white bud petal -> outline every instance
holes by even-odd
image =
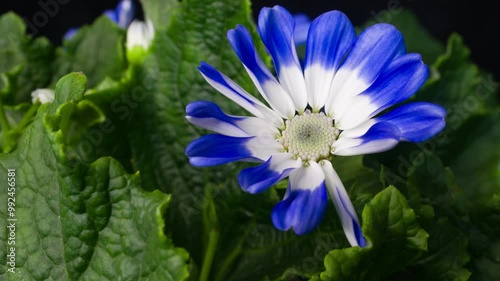
[[[43,104],[49,102],[53,102],[54,100],[55,93],[54,90],[50,89],[45,89],[41,88],[43,89],[37,89],[31,93],[32,101],[32,103],[36,103],[37,99],[38,100]]]
[[[145,22],[136,20],[134,20],[130,25],[127,31],[127,39],[126,46],[129,51],[135,46],[139,46],[146,50],[148,49],[154,37],[155,30],[153,25],[151,21],[149,20]]]

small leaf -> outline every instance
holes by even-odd
[[[388,187],[374,197],[370,203],[366,206],[363,212],[362,228],[365,237],[368,241],[367,247],[363,248],[355,247],[332,250],[325,258],[326,271],[320,274],[321,280],[348,280],[352,281],[359,280],[379,280],[406,267],[418,258],[427,248],[427,241],[428,235],[418,224],[414,211],[408,207],[406,200],[402,194],[394,187]]]

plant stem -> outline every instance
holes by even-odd
[[[218,242],[219,238],[219,231],[213,228],[210,231],[209,235],[209,239],[205,254],[203,261],[202,270],[200,276],[199,281],[207,281],[209,277],[210,272],[217,247]]]
[[[3,102],[2,101],[0,96],[0,125],[3,132],[4,137],[7,137],[8,134],[7,134],[10,130],[11,128],[9,123],[6,117],[4,110]]]
[[[35,102],[37,103],[33,104],[23,117],[19,123],[17,127],[17,130],[21,131],[23,129],[28,125],[40,106],[40,102]]]
[[[238,242],[236,246],[232,250],[225,258],[224,262],[222,264],[218,273],[216,274],[215,281],[220,281],[224,278],[238,256],[242,253],[243,249],[243,244],[250,233],[255,227],[255,223],[254,223],[250,226],[249,226]]]

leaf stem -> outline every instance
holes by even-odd
[[[0,96],[0,125],[3,132],[3,134],[7,141],[8,132],[9,132],[11,128],[9,123],[6,117],[4,110],[3,102],[1,98]]]
[[[249,227],[247,229],[238,242],[236,246],[232,250],[226,257],[220,268],[219,272],[216,275],[215,281],[220,281],[224,278],[238,256],[242,253],[243,249],[243,244],[245,240],[249,234],[255,227],[255,223],[254,223]]]
[[[209,235],[209,239],[205,254],[203,261],[202,270],[200,276],[199,281],[205,281],[209,280],[209,276],[218,242],[220,234],[218,230],[214,228],[213,227],[210,231]]]
[[[17,126],[17,130],[21,131],[23,129],[31,122],[31,120],[36,113],[41,104],[39,101],[35,103],[34,103],[26,113],[21,120]]]

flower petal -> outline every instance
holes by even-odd
[[[412,102],[404,105],[398,108],[393,110],[388,113],[376,118],[376,122],[387,122],[396,126],[399,130],[401,134],[400,139],[413,142],[419,142],[427,140],[441,131],[445,126],[445,122],[446,110],[440,106],[431,103],[421,102]]]
[[[145,22],[137,20],[134,20],[127,29],[126,44],[127,49],[130,50],[135,46],[139,46],[146,50],[148,49],[151,44],[152,40],[154,39],[155,31],[153,24],[149,19]]]
[[[132,0],[124,0],[119,2],[116,9],[116,20],[115,22],[121,27],[125,29],[130,25],[134,18],[135,10],[135,6]]]
[[[309,166],[300,168],[295,170],[290,174],[289,183],[286,194],[283,201],[279,202],[273,209],[272,216],[273,223],[276,228],[285,231],[293,228],[294,232],[299,235],[307,234],[316,228],[322,219],[327,206],[328,198],[325,186],[325,181],[324,174],[320,166],[315,162],[311,161]]]
[[[280,153],[272,155],[265,163],[258,166],[247,168],[241,171],[238,177],[238,181],[242,189],[250,193],[258,193],[270,187],[288,176],[294,170],[302,166],[302,160],[299,158],[295,158],[293,154],[289,153]]]
[[[235,52],[243,64],[249,75],[260,93],[273,109],[284,118],[289,118],[293,116],[295,112],[295,107],[293,101],[288,93],[286,92],[267,68],[258,54],[253,44],[250,34],[244,26],[238,25],[235,29],[229,30],[227,34],[229,40]]]
[[[321,166],[324,172],[326,184],[326,187],[333,201],[335,207],[340,218],[346,237],[351,245],[352,246],[366,247],[366,242],[362,234],[362,233],[358,217],[350,199],[338,175],[330,162],[325,160],[321,162]]]
[[[63,39],[65,40],[69,40],[78,32],[79,28],[71,28],[64,34]]]
[[[393,26],[389,24],[381,23],[367,28],[359,37],[332,81],[331,89],[325,105],[326,113],[335,117],[339,106],[342,106],[342,101],[358,94],[367,89],[376,79],[395,57],[399,56],[405,52],[404,40],[402,34]]]
[[[263,135],[274,136],[280,133],[278,130],[264,119],[253,117],[231,116],[224,113],[217,104],[207,101],[199,101],[190,103],[186,108],[187,118],[188,121],[197,126],[223,135],[235,137],[265,136]]]
[[[42,104],[50,102],[53,102],[55,98],[55,91],[51,89],[45,88],[41,88],[34,90],[31,94],[32,99],[32,103],[36,103],[38,100]]]
[[[110,9],[103,11],[103,14],[107,17],[112,21],[113,21],[113,22],[118,24],[119,18],[118,20],[118,15],[115,10]]]
[[[338,140],[333,143],[332,147],[334,155],[346,156],[376,153],[386,151],[396,146],[400,138],[400,132],[396,126],[387,122],[373,124],[366,133],[359,137],[346,137],[341,133]]]
[[[248,149],[246,145],[253,138],[251,137],[241,138],[231,137],[215,134],[210,134],[201,137],[195,140],[188,145],[185,152],[192,166],[213,166],[245,159],[250,159],[253,157],[252,152]]]
[[[189,159],[192,166],[213,166],[241,160],[250,161],[265,161],[273,154],[280,152],[282,146],[278,143],[258,137],[245,137],[241,138],[227,136],[216,134],[210,134],[201,137],[195,140],[188,145],[185,152]]]
[[[327,98],[330,92],[330,86],[334,76],[346,54],[353,45],[356,39],[356,35],[353,27],[346,15],[338,11],[332,11],[323,14],[316,18],[311,25],[307,41],[305,58],[304,73],[310,105],[315,112],[320,110],[325,104]]]
[[[422,85],[425,81],[428,75],[428,67],[423,63],[419,54],[407,54],[393,60],[372,85],[367,90],[360,94],[346,100],[344,104],[338,106],[336,123],[339,128],[343,130],[353,128],[391,106],[410,98]]]
[[[280,83],[283,87],[291,96],[294,102],[296,110],[301,114],[307,105],[307,96],[305,83],[300,63],[296,51],[293,37],[295,26],[295,22],[292,15],[285,9],[279,6],[271,8],[263,8],[259,14],[258,23],[259,32],[263,42],[272,56],[273,60]]]
[[[305,14],[300,13],[298,14],[294,14],[293,16],[295,23],[294,36],[293,34],[295,46],[299,46],[305,44],[307,40],[308,32],[311,22],[310,18]]]
[[[236,103],[255,116],[268,120],[277,127],[282,127],[284,124],[283,119],[257,99],[248,93],[232,80],[207,63],[202,62],[198,69],[209,84],[225,96]]]

